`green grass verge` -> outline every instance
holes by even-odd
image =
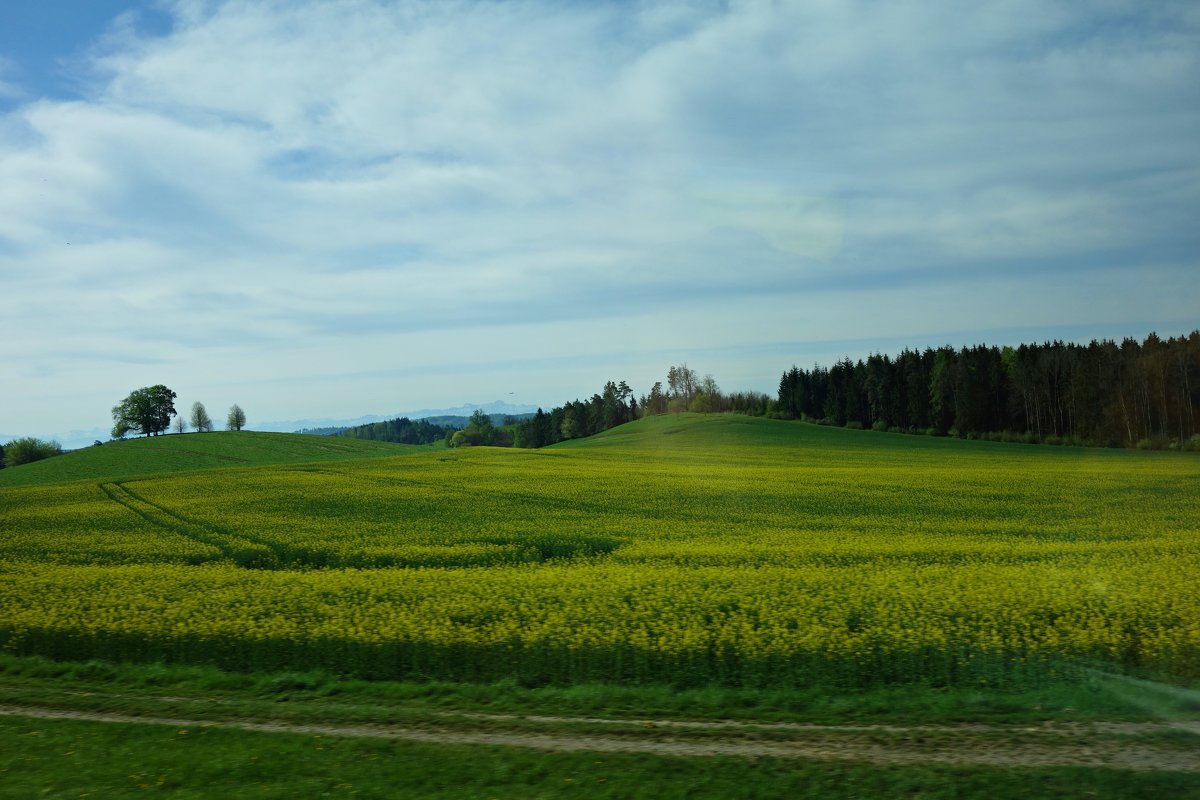
[[[1200,776],[1175,773],[1139,773],[1100,769],[1066,768],[1012,769],[938,766],[884,767],[844,762],[749,760],[720,757],[688,759],[637,754],[551,753],[496,746],[434,745],[301,734],[0,717],[0,797],[140,797],[148,794],[178,798],[411,797],[434,798],[851,798],[855,797],[1132,798],[1194,797],[1200,789]]]
[[[227,467],[239,467],[334,461],[426,451],[431,448],[318,435],[241,431],[165,435],[111,442],[24,465],[0,470],[0,487],[37,485],[82,480],[107,480]]]
[[[917,725],[975,722],[1002,724],[1031,724],[1046,721],[1200,721],[1200,694],[1194,690],[1098,673],[1083,680],[1015,690],[911,686],[836,691],[822,685],[790,690],[711,687],[681,690],[662,685],[626,686],[603,684],[526,688],[509,681],[491,684],[346,680],[323,672],[235,673],[202,666],[59,661],[42,658],[0,655],[0,703],[155,715],[172,714],[219,718],[234,716],[294,718],[337,723],[385,723],[424,714],[446,712],[652,719],[715,719],[832,724],[876,724]]]

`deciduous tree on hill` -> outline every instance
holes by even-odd
[[[203,403],[198,401],[193,404],[191,414],[191,423],[193,428],[198,432],[208,432],[213,430],[213,423],[207,412]]]
[[[696,372],[690,368],[685,363],[679,366],[671,366],[668,371],[668,385],[671,397],[684,400],[682,404],[685,409],[693,398],[698,388],[699,381]]]
[[[228,430],[235,431],[239,431],[246,425],[246,415],[239,405],[235,404],[229,409],[226,426]]]
[[[131,431],[146,435],[158,435],[169,428],[172,417],[177,416],[173,403],[177,395],[164,385],[160,384],[135,390],[120,403],[111,410],[114,421],[113,438],[122,438]]]

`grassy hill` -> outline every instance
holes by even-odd
[[[673,414],[647,418],[586,438],[562,442],[540,453],[586,451],[600,458],[672,457],[695,460],[736,461],[814,456],[829,464],[890,457],[920,460],[950,458],[1010,458],[1017,454],[1033,455],[1040,463],[1086,459],[1139,461],[1147,457],[1145,452],[1021,445],[880,433],[734,415]],[[424,453],[431,448],[321,435],[243,431],[176,434],[111,442],[26,465],[0,470],[0,486],[26,486],[80,480],[104,480],[218,468],[268,466]]]
[[[1116,464],[1162,460],[1163,456],[1144,451],[1006,443],[870,431],[730,414],[683,413],[650,417],[585,438],[564,441],[547,449],[553,451],[586,451],[598,457],[622,458],[644,456],[718,461],[797,460],[825,465],[894,463],[899,466],[921,463],[953,463],[961,459],[973,463],[998,465],[1027,460],[1035,464],[1067,464],[1085,462]],[[1200,459],[1189,453],[1172,453],[1165,456],[1181,464],[1200,465]]]
[[[226,467],[242,467],[339,460],[396,455],[419,449],[390,443],[347,439],[314,435],[244,431],[227,432],[177,434],[112,442],[25,465],[0,470],[0,487],[37,485],[79,480],[104,480]]]

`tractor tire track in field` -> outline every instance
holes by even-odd
[[[1028,727],[976,725],[950,726],[791,725],[726,722],[700,723],[667,720],[642,722],[572,717],[510,717],[524,722],[567,723],[609,723],[629,726],[619,733],[574,732],[561,729],[544,732],[509,731],[459,725],[346,725],[258,719],[206,720],[0,704],[0,716],[122,724],[149,724],[184,729],[210,728],[339,737],[386,739],[434,744],[517,747],[556,752],[634,753],[686,758],[711,757],[836,760],[892,765],[940,764],[1003,767],[1096,767],[1141,771],[1171,771],[1200,773],[1200,746],[1192,742],[1144,742],[1129,737],[1182,730],[1177,724],[1080,723]],[[710,726],[703,735],[686,731],[697,726]],[[466,715],[492,720],[505,719],[504,715]],[[764,728],[772,730],[769,739],[761,736]],[[1184,730],[1196,732],[1189,724]]]
[[[225,557],[231,559],[238,565],[259,568],[273,566],[278,560],[278,555],[269,544],[238,535],[187,519],[165,507],[156,504],[135,493],[119,482],[107,482],[99,484],[99,488],[112,500],[130,510],[151,524],[215,548]]]

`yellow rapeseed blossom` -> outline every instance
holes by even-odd
[[[671,449],[658,438],[534,452],[483,449],[317,466],[232,470],[104,484],[80,483],[0,490],[0,648],[70,656],[211,661],[238,668],[319,666],[355,674],[490,679],[511,675],[537,680],[638,680],[786,684],[821,678],[860,681],[1005,679],[1037,665],[1097,663],[1194,679],[1200,674],[1200,474],[1194,459],[1166,454],[1051,451],[1018,447],[941,448],[885,444],[838,449],[780,435],[753,447],[695,436]]]

